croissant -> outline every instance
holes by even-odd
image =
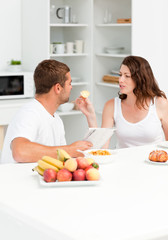
[[[168,155],[166,151],[162,150],[156,150],[152,151],[149,155],[149,160],[157,162],[166,162],[168,159]]]

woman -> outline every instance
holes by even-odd
[[[168,139],[168,102],[165,93],[159,89],[158,85],[155,80],[152,70],[147,60],[141,57],[135,56],[128,56],[122,62],[120,70],[119,85],[120,89],[119,96],[106,102],[103,112],[102,121],[102,128],[116,127],[116,131],[118,146],[120,148],[144,145],[147,144],[155,144]],[[88,121],[89,127],[97,127],[96,117],[93,106],[88,99],[77,98],[76,102],[77,106],[86,116]],[[108,148],[109,142],[104,147]]]

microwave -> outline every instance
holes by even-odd
[[[33,73],[29,72],[6,72],[0,72],[0,100],[4,99],[8,99],[27,98],[33,98],[35,94],[35,90],[33,77]]]

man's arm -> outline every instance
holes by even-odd
[[[11,144],[11,148],[13,157],[16,162],[25,163],[32,162],[36,162],[40,159],[45,155],[50,156],[54,158],[57,158],[57,149],[60,148],[64,149],[71,157],[75,157],[82,156],[82,154],[77,151],[79,149],[84,151],[85,150],[89,149],[92,145],[93,144],[87,141],[78,141],[73,143],[69,145],[61,146],[47,146],[32,142],[25,138],[19,137],[18,137],[14,139]]]

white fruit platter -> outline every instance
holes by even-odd
[[[117,153],[117,151],[116,150],[108,149],[88,149],[90,150],[82,151],[82,152],[85,156],[87,158],[93,158],[91,159],[95,160],[96,163],[101,164],[110,163],[114,161],[115,156]],[[97,153],[101,153],[100,154],[100,155],[95,155],[93,154],[97,152]],[[101,154],[105,154],[106,152],[110,154],[108,155],[102,155]]]
[[[82,186],[86,186],[99,185],[101,181],[100,180],[94,181],[90,181],[86,180],[82,181],[70,181],[58,182],[60,181],[52,182],[45,182],[42,176],[38,175],[39,179],[40,185],[47,187],[69,187]]]

